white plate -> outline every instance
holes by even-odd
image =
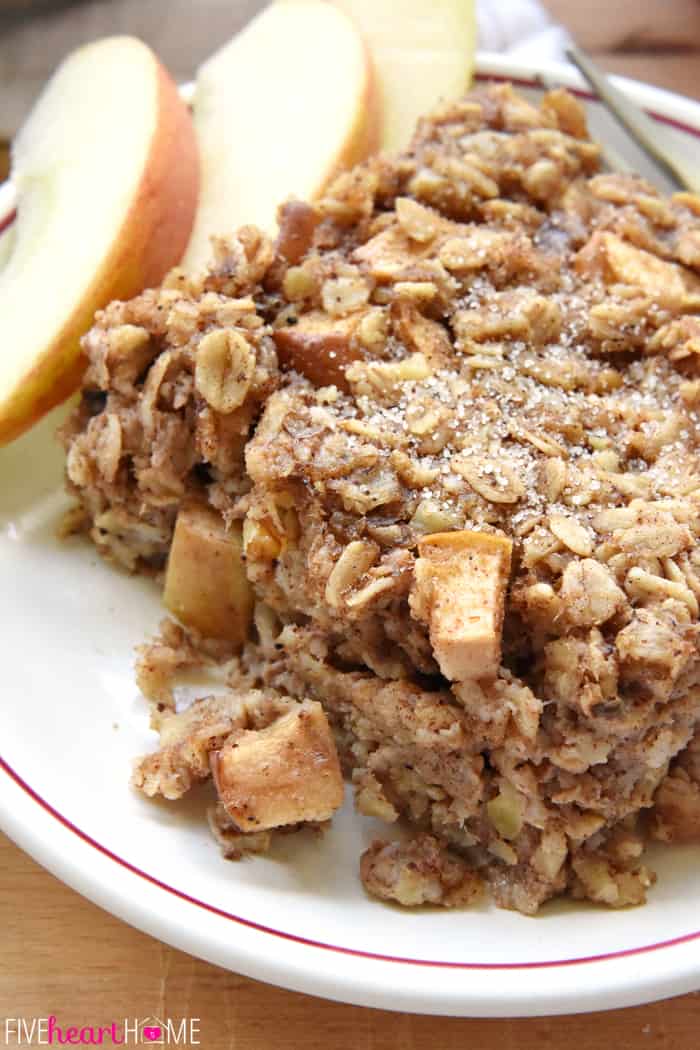
[[[378,1007],[453,1015],[512,1016],[612,1008],[683,992],[700,987],[700,850],[664,851],[655,860],[660,879],[645,908],[615,912],[582,905],[551,903],[536,920],[486,906],[477,910],[408,912],[367,899],[358,880],[358,856],[377,829],[346,806],[323,841],[303,834],[282,839],[270,856],[232,864],[221,859],[204,823],[202,796],[177,804],[148,802],[127,788],[131,757],[153,746],[145,706],[133,682],[133,647],[155,628],[162,614],[156,589],[147,581],[131,579],[107,567],[84,541],[57,542],[52,533],[65,501],[61,488],[62,456],[52,441],[55,416],[0,454],[0,621],[2,625],[2,708],[0,712],[0,825],[21,846],[64,881],[115,915],[182,949],[250,976],[316,995]],[[664,120],[678,147],[697,157],[700,116],[698,104],[634,83],[631,94]],[[481,55],[480,72],[532,83],[533,69]],[[549,68],[562,82],[579,83],[571,73]],[[608,125],[605,138],[621,140],[618,130]]]

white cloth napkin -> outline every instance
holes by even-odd
[[[533,65],[540,61],[565,60],[565,49],[572,41],[566,30],[554,22],[537,0],[477,0],[478,47],[483,50],[504,52],[514,57],[527,58]]]

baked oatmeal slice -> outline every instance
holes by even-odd
[[[444,198],[429,216],[400,197],[353,259],[386,299],[386,357],[347,364],[342,389],[295,380],[271,396],[245,456],[253,487],[244,502],[248,577],[281,618],[309,618],[328,645],[332,660],[321,696],[332,711],[332,667],[366,667],[379,676],[348,684],[342,725],[351,749],[372,724],[372,760],[383,772],[353,763],[360,807],[391,820],[401,815],[480,857],[500,902],[527,911],[562,889],[616,906],[640,901],[651,879],[641,863],[636,816],[650,806],[674,756],[684,749],[697,723],[700,467],[693,381],[693,312],[699,308],[696,262],[679,261],[678,242],[698,225],[688,201],[665,202],[637,180],[583,178],[581,169],[552,181],[548,194],[493,211],[489,224],[455,222],[454,203]],[[445,785],[446,769],[423,772],[437,754],[385,755],[402,737],[397,724],[379,719],[393,688],[397,711],[433,679],[432,704],[469,714],[468,749],[485,764],[468,789]],[[482,548],[510,549],[498,568],[455,555],[452,563],[424,558],[435,534],[482,537]],[[421,780],[422,807],[396,784],[402,764]],[[518,726],[504,696],[519,696],[529,720]],[[452,754],[461,770],[471,768],[458,745]],[[480,643],[471,645],[466,624],[475,625]],[[552,142],[549,132],[529,141]]]
[[[191,279],[174,270],[160,289],[147,291],[128,303],[113,303],[98,316],[83,345],[88,364],[80,406],[65,429],[69,487],[83,504],[87,527],[99,550],[129,569],[146,570],[161,566],[170,544],[176,510],[183,499],[203,496],[225,516],[245,485],[241,452],[265,397],[278,382],[277,351],[284,365],[308,371],[315,381],[342,383],[345,363],[392,356],[394,333],[388,329],[390,292],[372,261],[386,234],[399,258],[399,295],[435,307],[453,294],[449,269],[433,260],[432,230],[438,228],[447,261],[459,270],[465,253],[449,234],[495,213],[500,226],[515,223],[514,232],[486,233],[493,265],[484,267],[484,238],[468,243],[473,271],[507,273],[513,261],[528,256],[518,217],[531,215],[526,205],[507,200],[533,179],[527,173],[536,162],[536,136],[543,122],[553,137],[539,151],[552,156],[550,177],[565,181],[595,165],[596,148],[581,138],[582,130],[567,114],[568,101],[554,95],[541,114],[519,102],[508,89],[499,88],[424,122],[411,153],[395,159],[377,158],[340,177],[328,195],[314,206],[290,201],[280,209],[280,233],[274,245],[253,227],[244,227],[230,243],[219,242],[212,271]],[[440,324],[426,321],[421,326],[421,352],[438,357],[446,345]],[[418,245],[412,267],[404,272],[405,255]],[[455,137],[461,129],[470,141],[460,146]],[[403,224],[389,228],[393,211]]]
[[[362,809],[390,820],[402,817],[485,869],[500,903],[528,912],[563,890],[616,906],[640,901],[651,878],[641,864],[637,822],[697,727],[700,467],[697,449],[700,202],[686,193],[667,200],[640,179],[600,173],[579,105],[563,92],[550,93],[539,108],[495,86],[422,120],[409,152],[397,158],[379,158],[343,176],[316,206],[288,205],[275,249],[248,230],[205,282],[220,282],[219,295],[251,301],[250,323],[221,320],[214,327],[209,379],[195,386],[203,318],[199,292],[190,295],[198,329],[161,392],[157,359],[142,376],[144,390],[157,387],[158,432],[179,435],[191,455],[180,460],[137,426],[134,445],[121,445],[107,405],[83,406],[70,431],[69,473],[90,518],[93,538],[133,568],[160,563],[169,547],[176,515],[190,502],[211,504],[227,531],[240,530],[248,581],[280,624],[309,625],[305,634],[287,627],[285,649],[259,658],[258,674],[294,696],[314,695],[330,715]],[[229,327],[251,347],[234,378],[233,390],[251,374],[242,420],[222,397],[224,365],[243,348]],[[477,537],[478,546],[450,567],[431,565],[432,538],[443,533]],[[88,339],[100,347],[133,304],[117,308]],[[117,373],[100,380],[98,352],[89,382],[117,397]],[[295,637],[317,653],[317,667],[303,666]],[[145,398],[138,379],[127,391],[132,414]],[[114,399],[121,436],[131,418]]]

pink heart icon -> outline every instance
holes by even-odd
[[[143,1027],[143,1036],[146,1040],[150,1041],[154,1041],[160,1039],[163,1030],[159,1027]]]

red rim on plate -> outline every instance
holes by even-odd
[[[259,932],[299,944],[345,955],[385,962],[445,969],[488,970],[502,970],[543,969],[555,967],[567,967],[629,957],[687,943],[700,938],[700,931],[679,936],[668,940],[632,948],[594,955],[575,958],[505,963],[483,963],[420,959],[376,953],[323,942],[267,926],[226,911],[190,895],[154,877],[113,852],[80,829],[52,806],[30,786],[5,760],[0,757],[0,768],[47,813],[84,842],[126,870],[179,899],[196,906],[210,913]]]

